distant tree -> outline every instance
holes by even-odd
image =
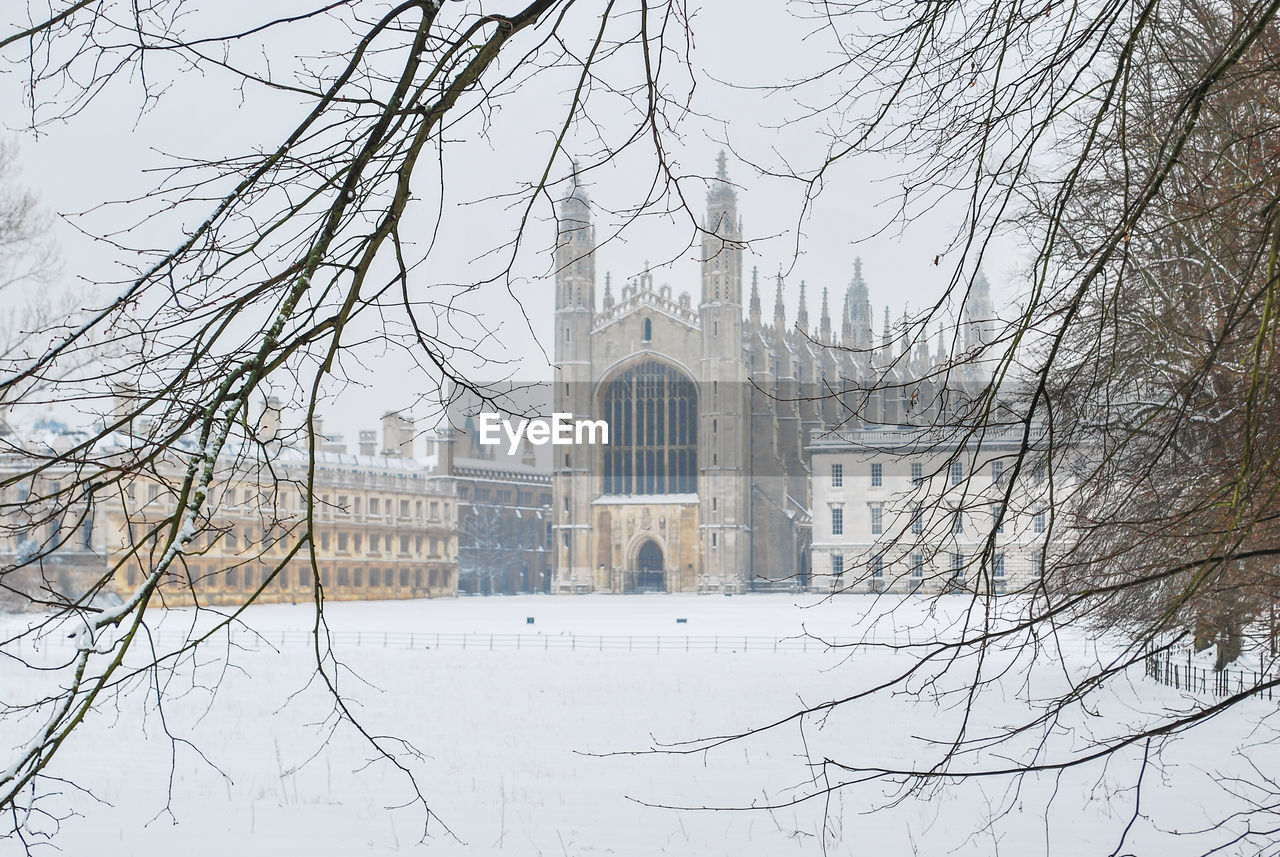
[[[482,505],[473,503],[460,510],[459,527],[459,588],[484,595],[519,590],[511,588],[511,581],[518,576],[524,563],[524,553],[526,546],[519,541],[520,531],[509,519],[515,510],[492,505]]]

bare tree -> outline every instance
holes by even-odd
[[[626,150],[645,150],[655,178],[635,216],[653,208],[680,209],[683,201],[666,168],[665,138],[690,87],[671,77],[688,48],[687,14],[681,2],[607,4],[603,11],[571,0],[530,0],[500,15],[483,4],[411,0],[389,4],[318,0],[286,15],[218,24],[217,5],[190,0],[141,2],[42,2],[24,8],[29,18],[0,32],[0,58],[26,82],[30,124],[77,120],[84,107],[111,88],[137,86],[145,111],[161,101],[180,75],[193,71],[220,76],[229,88],[273,94],[293,123],[276,139],[261,139],[243,156],[178,161],[155,190],[127,204],[128,219],[165,232],[160,253],[150,238],[113,232],[109,240],[143,261],[110,298],[60,325],[33,333],[0,363],[0,405],[21,416],[51,405],[77,409],[87,424],[54,449],[10,439],[2,481],[9,537],[43,534],[0,572],[7,583],[62,548],[75,520],[109,497],[123,512],[119,551],[85,591],[24,593],[47,617],[23,637],[77,630],[76,654],[59,667],[60,690],[50,697],[8,703],[2,714],[22,720],[29,734],[0,771],[0,805],[15,837],[29,846],[25,820],[39,815],[52,782],[48,769],[85,716],[120,690],[125,677],[172,668],[217,634],[297,559],[309,563],[317,678],[333,693],[336,719],[359,729],[378,759],[400,771],[425,823],[434,818],[414,771],[423,758],[405,743],[365,731],[349,709],[327,634],[313,532],[321,501],[311,491],[320,440],[312,432],[314,414],[365,346],[406,354],[436,390],[465,390],[489,401],[468,374],[480,358],[502,356],[491,330],[460,299],[478,288],[514,299],[512,264],[531,240],[525,229],[553,211],[555,185],[575,170],[582,175]],[[492,266],[468,282],[431,279],[429,262],[452,250],[405,234],[405,212],[418,197],[436,214],[435,231],[456,202],[445,165],[454,146],[482,140],[496,110],[544,76],[567,92],[561,109],[547,112],[535,169],[503,194],[510,230],[493,230]],[[211,540],[229,537],[214,521],[218,505],[249,470],[259,475],[261,525],[242,543],[262,582],[177,649],[133,662],[148,629],[147,609],[176,593],[197,596],[189,569]],[[317,31],[334,40],[280,70],[266,58],[290,56]],[[591,128],[573,166],[565,145],[579,122]],[[630,117],[606,131],[585,110],[589,100],[598,111]],[[303,452],[281,481],[275,457],[288,445]],[[284,514],[276,497],[298,491],[304,499],[300,515]],[[123,591],[122,604],[108,607],[94,597],[109,590]]]
[[[1092,4],[794,3],[833,59],[808,77],[777,87],[799,103],[788,129],[827,137],[829,145],[815,164],[795,155],[762,166],[802,183],[811,198],[840,186],[840,164],[874,154],[901,166],[890,183],[899,190],[887,228],[909,224],[941,201],[963,200],[964,219],[934,264],[949,266],[952,286],[936,305],[899,326],[895,343],[866,352],[883,369],[873,389],[835,390],[850,424],[882,428],[882,397],[928,387],[947,399],[913,418],[916,440],[905,453],[929,461],[921,487],[955,463],[965,476],[941,491],[915,487],[898,501],[913,507],[860,558],[844,557],[841,590],[875,587],[881,562],[936,551],[962,513],[982,526],[981,551],[965,560],[969,600],[943,636],[893,647],[916,655],[900,671],[751,730],[660,749],[697,754],[761,730],[818,727],[839,710],[890,694],[948,700],[962,714],[914,742],[911,760],[884,760],[873,746],[813,751],[813,780],[772,806],[870,791],[876,808],[973,782],[1004,782],[1015,796],[1023,779],[1136,762],[1134,789],[1162,766],[1162,749],[1228,709],[1279,682],[1271,664],[1225,698],[1190,702],[1062,747],[1053,732],[1130,680],[1149,654],[1217,640],[1221,667],[1239,652],[1250,624],[1273,607],[1276,591],[1276,398],[1280,223],[1276,88],[1280,79],[1275,2],[1104,2]],[[1093,664],[1061,664],[1066,686],[1034,698],[1019,722],[983,729],[983,707],[1041,655],[1062,660],[1058,630],[1072,622],[1119,643]],[[947,316],[972,296],[992,241],[1010,235],[1028,250],[1025,295],[985,337],[971,338]],[[1194,852],[1270,853],[1275,783],[1248,771],[1222,811],[1195,834]],[[1041,473],[1033,499],[1046,510],[1040,575],[1013,600],[997,597],[992,574],[1021,490]],[[913,351],[940,322],[949,332],[951,360],[919,369]],[[973,476],[1010,434],[1019,441],[1004,458],[1004,483]],[[1115,826],[1115,854],[1121,854],[1142,813],[1138,805]],[[1015,802],[993,806],[975,830],[987,831]],[[1275,743],[1275,731],[1263,721],[1260,741]]]

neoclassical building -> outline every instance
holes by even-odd
[[[944,358],[919,337],[891,331],[887,308],[880,345],[873,343],[871,303],[858,261],[834,326],[824,287],[816,326],[811,323],[802,282],[797,317],[787,320],[779,276],[772,318],[763,317],[757,271],[750,271],[749,293],[744,299],[743,230],[736,194],[722,152],[706,198],[699,281],[693,295],[656,282],[649,271],[624,285],[616,298],[607,274],[598,299],[595,233],[588,194],[576,181],[560,204],[555,281],[554,410],[582,419],[606,419],[612,432],[608,446],[557,446],[553,463],[554,591],[736,591],[773,586],[807,586],[812,505],[808,440],[828,427],[898,426],[938,409],[945,398],[925,377]],[[980,323],[992,315],[984,279],[965,303],[966,338],[981,336]]]

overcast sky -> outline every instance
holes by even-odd
[[[688,117],[669,142],[677,171],[690,175],[681,187],[700,215],[706,186],[695,177],[712,175],[716,153],[728,143],[730,178],[741,187],[738,201],[748,237],[755,237],[745,266],[760,268],[764,315],[772,319],[775,273],[786,272],[787,314],[793,319],[801,280],[807,281],[810,319],[816,326],[822,287],[830,288],[833,319],[839,311],[856,256],[862,257],[878,328],[886,302],[897,321],[907,303],[915,309],[936,300],[952,273],[945,250],[962,210],[961,200],[942,205],[904,230],[877,231],[893,217],[893,168],[870,156],[847,162],[836,171],[807,215],[800,219],[800,185],[763,177],[743,159],[771,168],[811,163],[822,155],[823,142],[812,134],[789,133],[787,121],[801,110],[789,95],[753,88],[798,77],[829,59],[823,38],[789,14],[784,4],[757,3],[746,16],[741,4],[707,3],[694,16],[695,109],[709,117]],[[113,294],[132,257],[93,237],[134,225],[142,211],[103,203],[134,198],[156,186],[176,157],[216,158],[274,146],[302,109],[279,96],[234,88],[228,76],[166,68],[160,59],[150,72],[173,79],[158,103],[143,111],[137,81],[117,81],[73,121],[44,127],[38,137],[22,130],[21,79],[10,69],[0,76],[0,115],[19,151],[20,181],[37,192],[46,208],[60,216],[54,228],[63,254],[64,279],[95,301]],[[505,239],[504,204],[480,201],[535,173],[546,154],[573,78],[563,73],[538,78],[506,96],[482,137],[475,122],[454,128],[445,158],[445,221],[430,261],[420,273],[424,280],[451,282],[494,261],[484,254]],[[487,347],[518,362],[521,377],[548,377],[552,290],[548,279],[553,228],[542,205],[510,286],[525,312],[497,285],[468,298],[497,336]],[[602,294],[604,272],[611,272],[616,291],[649,262],[676,261],[655,271],[655,280],[698,297],[696,252],[684,249],[692,233],[686,217],[654,217],[633,224],[599,253],[597,295]],[[361,385],[343,391],[327,425],[348,435],[370,426],[382,411],[408,406],[419,382],[391,351],[352,370]],[[597,207],[600,237],[611,234],[612,214],[638,202],[651,177],[650,161],[639,155],[590,171],[586,184]],[[985,263],[999,302],[1016,300],[1018,253],[1002,243]],[[212,14],[187,22],[194,32],[260,20],[264,4],[219,1]],[[193,223],[162,214],[126,238],[132,246],[171,247]],[[299,44],[269,44],[273,70],[285,67],[339,31],[318,24],[295,32]],[[423,202],[409,209],[409,233],[419,222],[423,249],[429,244],[437,176],[430,162],[420,168]],[[626,132],[631,117],[605,101],[595,108],[606,131]],[[591,161],[591,128],[577,128],[568,143]],[[269,14],[282,14],[281,4],[267,4]]]

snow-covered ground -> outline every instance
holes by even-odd
[[[448,855],[696,855],[943,854],[1090,855],[1111,853],[1134,811],[1140,745],[1123,749],[1111,761],[1026,777],[949,780],[899,801],[891,781],[849,785],[825,797],[784,805],[857,774],[813,767],[823,759],[896,769],[931,765],[941,741],[976,740],[1027,721],[1038,702],[1059,692],[1100,654],[1082,633],[1063,632],[1054,651],[996,653],[983,667],[985,676],[1012,665],[977,701],[964,729],[964,690],[976,664],[964,660],[935,682],[930,663],[898,693],[882,693],[736,741],[685,754],[634,752],[783,721],[799,707],[850,696],[919,665],[918,655],[879,644],[949,633],[964,599],[886,601],[852,596],[819,605],[793,596],[764,596],[528,597],[330,604],[326,611],[337,642],[339,688],[364,727],[396,752],[404,770],[374,758],[365,739],[334,717],[332,697],[315,677],[314,653],[302,633],[314,620],[310,606],[264,605],[246,613],[247,633],[202,648],[198,664],[137,681],[88,720],[61,752],[51,773],[79,786],[45,807],[71,811],[52,841],[70,855],[353,855],[409,852]],[[1161,769],[1143,778],[1140,815],[1122,853],[1198,854],[1219,839],[1168,835],[1208,825],[1229,806],[1229,775],[1280,762],[1260,725],[1276,704],[1250,700],[1163,749]],[[1021,735],[956,763],[958,770],[1004,766],[1008,754],[1045,742],[1040,761],[1060,761],[1091,746],[1086,736],[1115,734],[1192,700],[1131,672],[1086,706],[1066,709],[1052,728]],[[587,646],[600,636],[722,639],[715,649]],[[48,680],[0,660],[0,696],[9,703],[37,694]],[[878,644],[839,650],[753,647],[749,641],[805,634]],[[192,621],[189,611],[149,616],[163,649]],[[58,663],[71,647],[53,642],[20,652],[29,662]],[[0,723],[0,741],[6,749],[26,739],[31,723]],[[423,808],[412,803],[411,774],[433,811],[422,844]],[[433,635],[475,634],[470,646],[434,645]],[[574,647],[536,644],[540,637],[585,641]],[[9,632],[31,617],[6,617]],[[17,845],[0,839],[0,855]],[[165,703],[155,706],[157,680]]]

